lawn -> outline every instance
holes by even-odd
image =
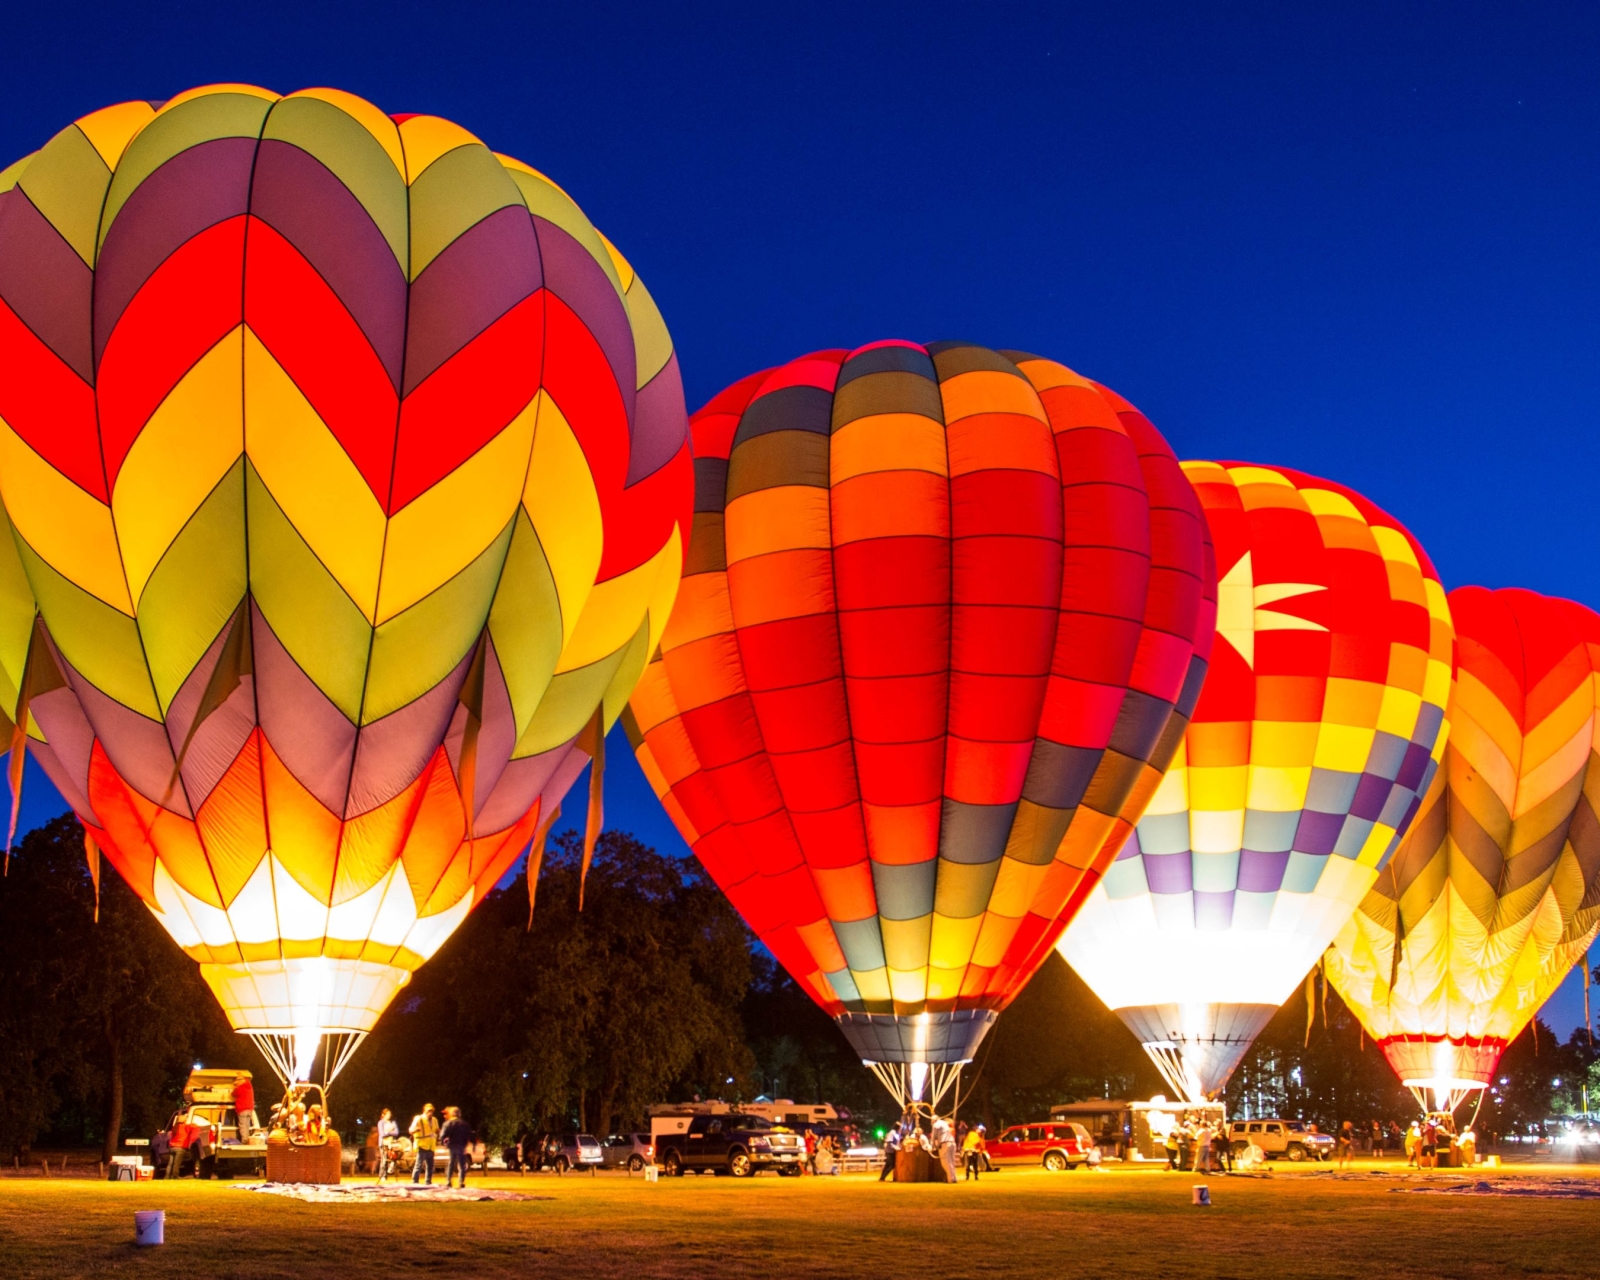
[[[1383,1175],[1281,1170],[1266,1178],[1211,1178],[1213,1208],[1191,1206],[1192,1175],[1145,1171],[1005,1171],[974,1185],[878,1185],[872,1178],[732,1180],[694,1177],[651,1184],[619,1175],[494,1177],[481,1185],[550,1198],[523,1202],[316,1205],[239,1190],[227,1183],[114,1184],[68,1179],[0,1179],[0,1273],[13,1278],[87,1276],[238,1278],[335,1275],[353,1280],[435,1269],[454,1275],[565,1277],[836,1277],[959,1276],[1429,1277],[1594,1276],[1600,1200],[1396,1193],[1394,1186],[1464,1185],[1445,1174],[1406,1175],[1391,1163]],[[1512,1168],[1475,1174],[1473,1180],[1554,1187],[1564,1177],[1600,1193],[1600,1170]],[[165,1208],[167,1244],[142,1250],[133,1247],[133,1211]]]

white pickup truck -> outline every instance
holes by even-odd
[[[238,1131],[233,1090],[237,1077],[251,1078],[249,1071],[197,1069],[191,1072],[184,1088],[184,1108],[174,1115],[167,1132],[174,1146],[182,1145],[185,1153],[178,1172],[188,1170],[205,1174],[215,1171],[225,1176],[265,1173],[267,1131],[259,1127],[248,1142],[242,1142]],[[208,1141],[201,1140],[202,1121],[209,1128]]]

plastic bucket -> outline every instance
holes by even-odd
[[[1192,1203],[1197,1206],[1209,1207],[1211,1203],[1208,1184],[1192,1186]]]
[[[135,1211],[135,1244],[140,1247],[164,1244],[164,1211],[160,1210]]]

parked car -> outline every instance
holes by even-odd
[[[603,1147],[603,1163],[605,1168],[625,1168],[631,1172],[638,1172],[654,1160],[654,1148],[649,1133],[634,1132],[608,1136]]]
[[[1040,1166],[1050,1170],[1073,1169],[1087,1162],[1095,1141],[1079,1122],[1053,1122],[1009,1127],[987,1143],[988,1162],[993,1167],[1020,1166]]]
[[[685,1171],[725,1173],[740,1179],[770,1168],[785,1176],[797,1176],[803,1172],[805,1147],[801,1136],[785,1127],[775,1126],[760,1116],[737,1113],[652,1118],[652,1126],[661,1166],[667,1176],[681,1176]]]
[[[1325,1161],[1332,1157],[1336,1141],[1331,1135],[1316,1132],[1306,1121],[1265,1118],[1260,1120],[1236,1121],[1230,1125],[1230,1141],[1235,1154],[1241,1154],[1252,1144],[1258,1146],[1269,1160],[1283,1156],[1295,1163],[1309,1159]]]
[[[600,1167],[604,1162],[604,1149],[598,1139],[589,1134],[564,1133],[557,1136],[561,1150],[555,1161],[558,1172],[565,1172],[573,1168]]]

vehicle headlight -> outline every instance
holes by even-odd
[[[771,1144],[767,1139],[757,1138],[751,1141],[750,1145],[752,1150],[763,1151],[771,1151]]]

